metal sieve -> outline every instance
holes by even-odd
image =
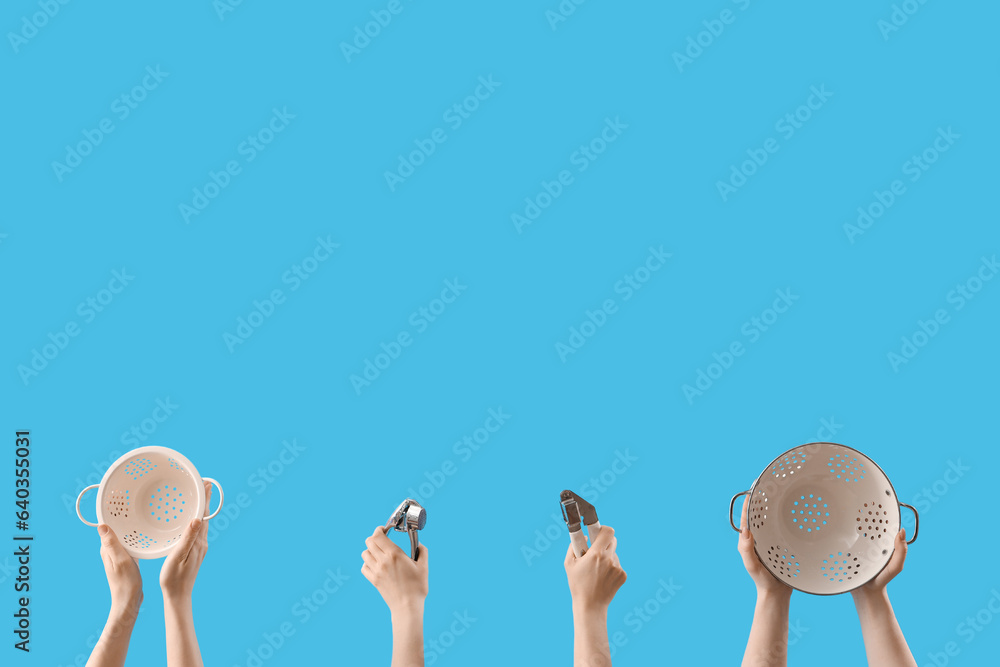
[[[797,590],[818,595],[831,595],[847,592],[872,580],[887,564],[892,556],[894,540],[901,526],[900,505],[913,511],[916,523],[910,544],[917,539],[919,517],[915,508],[898,500],[894,488],[881,468],[861,452],[837,443],[817,442],[792,449],[778,456],[758,477],[749,490],[736,494],[730,502],[730,524],[738,531],[732,517],[736,499],[749,495],[747,523],[755,540],[755,551],[761,563],[779,580]]]

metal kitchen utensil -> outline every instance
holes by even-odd
[[[894,540],[901,526],[900,506],[913,510],[916,523],[910,544],[918,538],[919,518],[915,508],[899,501],[887,476],[875,462],[857,450],[837,443],[817,442],[792,449],[778,456],[758,477],[749,490],[736,494],[730,502],[730,524],[738,531],[732,515],[737,498],[749,495],[747,523],[755,540],[755,551],[762,564],[779,580],[797,590],[818,595],[832,595],[850,591],[870,581],[886,566],[892,556]]]

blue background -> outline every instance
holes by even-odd
[[[1000,577],[987,563],[998,545],[990,484],[999,463],[995,436],[998,280],[957,311],[947,296],[996,252],[996,5],[927,2],[886,40],[877,25],[894,11],[888,0],[861,7],[787,2],[586,3],[553,29],[546,17],[557,0],[484,6],[403,0],[403,10],[348,63],[340,48],[385,2],[245,2],[221,16],[204,0],[177,7],[119,2],[66,4],[28,40],[3,47],[6,141],[0,251],[5,321],[0,379],[4,433],[30,427],[33,437],[34,635],[30,657],[3,646],[3,664],[71,665],[101,629],[109,601],[95,531],[80,524],[66,501],[128,447],[121,435],[151,416],[159,398],[180,406],[146,441],[178,449],[225,486],[231,517],[213,520],[212,545],[195,592],[197,628],[206,665],[241,665],[286,620],[297,631],[264,665],[389,663],[389,611],[359,571],[364,539],[401,499],[452,460],[457,471],[427,495],[431,582],[424,627],[428,641],[448,631],[454,612],[478,619],[434,663],[440,665],[570,664],[572,642],[570,603],[562,562],[568,540],[553,517],[561,488],[581,489],[625,451],[638,460],[593,499],[604,523],[615,527],[628,580],[610,609],[610,630],[626,634],[615,664],[737,664],[745,644],[755,596],[726,519],[726,502],[782,451],[825,435],[866,452],[886,470],[902,499],[923,508],[921,534],[890,593],[904,632],[921,666],[953,640],[962,651],[949,664],[982,665],[1000,649],[1000,619],[967,638],[957,626],[986,606]],[[791,664],[863,664],[861,635],[850,597],[795,596],[790,620],[806,630],[790,649]],[[142,564],[147,599],[129,651],[131,664],[163,664],[162,612],[155,561]],[[842,228],[897,178],[908,190],[853,244]],[[771,136],[781,148],[725,202],[715,185]],[[518,231],[510,217],[566,168],[575,179],[533,224]],[[232,353],[222,337],[277,287],[288,299]],[[177,209],[232,159],[243,171],[188,224]],[[383,175],[438,127],[448,136],[413,174],[391,192]],[[896,373],[886,357],[942,307],[951,320]],[[578,351],[562,360],[554,347],[609,297],[619,308]],[[903,164],[949,127],[961,136],[915,184],[902,174]],[[735,340],[747,349],[703,394],[688,402],[681,390]],[[61,182],[51,167],[104,118],[116,128]],[[360,394],[349,381],[402,330],[414,341]],[[672,258],[627,302],[614,286],[660,245]],[[420,334],[408,318],[455,278],[468,289]],[[293,292],[281,277],[327,236],[341,247]],[[672,58],[727,7],[736,18],[681,72]],[[141,82],[147,65],[170,74],[123,120],[111,110],[113,100]],[[123,267],[136,277],[91,323],[76,311]],[[824,84],[833,96],[787,141],[774,126]],[[267,124],[275,107],[296,116],[251,163],[237,146]],[[511,419],[466,461],[452,449],[500,406]],[[799,299],[753,344],[740,328],[770,306],[780,288]],[[338,568],[350,578],[305,624],[292,610]],[[600,133],[607,117],[628,126],[582,173],[570,156]],[[82,329],[36,376],[18,370],[71,320]],[[501,85],[455,130],[442,117],[490,75]],[[655,596],[662,580],[682,587],[636,631],[629,614]],[[255,481],[292,438],[306,450],[262,488]],[[3,9],[4,32],[18,32],[39,5],[18,0]],[[529,560],[524,549],[542,548],[550,525],[560,528],[556,542]],[[14,606],[10,575],[0,572],[3,609]],[[970,468],[954,484],[943,481],[951,461]]]

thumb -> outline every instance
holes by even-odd
[[[174,549],[180,554],[178,558],[186,559],[198,540],[201,526],[203,521],[199,518],[194,518],[188,525],[182,535],[180,542]]]
[[[101,538],[101,550],[106,559],[106,563],[115,567],[119,564],[124,562],[131,557],[113,530],[107,524],[102,524],[98,527],[98,531]]]
[[[101,541],[102,547],[108,548],[113,550],[117,547],[121,546],[116,533],[106,524],[102,524],[98,526],[98,531]]]

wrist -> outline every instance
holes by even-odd
[[[779,588],[757,588],[757,598],[758,604],[765,604],[786,605],[790,604],[790,599],[793,591],[790,587],[782,586]]]
[[[860,612],[881,606],[888,605],[888,596],[886,588],[876,589],[870,589],[862,587],[851,591],[856,608]]]
[[[172,593],[164,590],[163,595],[164,609],[170,611],[186,611],[191,609],[192,603],[190,594],[186,594],[177,592]]]
[[[608,613],[609,604],[593,601],[579,601],[574,600],[572,606],[574,619],[590,618],[606,621]]]
[[[393,620],[405,620],[422,619],[424,610],[424,598],[415,598],[397,602],[390,606],[390,613]]]

